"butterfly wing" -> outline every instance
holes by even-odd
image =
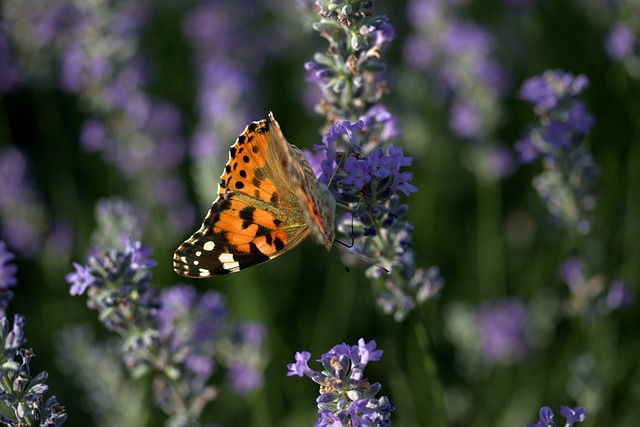
[[[329,251],[332,246],[335,235],[334,223],[336,203],[335,199],[324,184],[318,181],[304,153],[294,146],[290,145],[293,155],[297,158],[298,162],[291,162],[289,172],[293,183],[293,187],[298,191],[299,199],[302,203],[304,216],[312,234],[317,242],[322,245]]]
[[[230,149],[229,160],[222,175],[218,188],[218,196],[212,205],[201,227],[177,249],[174,255],[174,270],[183,276],[199,278],[235,272],[270,260],[295,247],[311,233],[306,215],[301,207],[299,190],[295,188],[297,181],[289,178],[290,163],[298,163],[271,114],[269,119],[251,123]]]

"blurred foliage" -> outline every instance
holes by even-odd
[[[286,367],[296,351],[325,352],[337,343],[374,339],[385,354],[367,373],[397,405],[391,423],[402,426],[523,426],[536,420],[540,406],[584,406],[588,415],[584,426],[635,425],[640,417],[640,377],[637,333],[640,323],[637,306],[593,318],[563,316],[562,304],[570,294],[557,271],[569,256],[581,257],[591,275],[602,274],[610,281],[621,277],[637,293],[640,280],[640,80],[622,64],[609,58],[603,48],[608,29],[619,19],[618,10],[606,2],[535,0],[527,2],[474,1],[458,11],[491,31],[496,39],[495,57],[506,71],[508,82],[501,103],[501,115],[490,139],[512,145],[535,119],[530,107],[516,96],[522,81],[549,68],[585,74],[591,82],[583,98],[597,122],[587,141],[600,170],[597,185],[598,197],[591,234],[577,237],[552,224],[530,181],[541,169],[539,163],[518,168],[512,176],[489,182],[478,179],[467,166],[469,144],[448,128],[448,108],[424,74],[405,64],[402,47],[413,30],[407,19],[407,2],[377,1],[377,12],[387,15],[399,34],[386,53],[391,91],[383,101],[399,119],[405,153],[413,157],[414,183],[420,191],[404,200],[411,206],[408,219],[415,224],[414,244],[419,266],[438,265],[446,283],[440,300],[428,302],[401,324],[381,312],[375,303],[379,291],[362,274],[363,266],[346,269],[337,249],[328,254],[312,242],[260,267],[210,280],[192,281],[199,289],[214,289],[226,295],[234,316],[265,322],[268,328],[268,362],[263,389],[242,397],[225,388],[205,411],[205,420],[223,425],[284,426],[313,425],[317,389],[307,381],[286,377]],[[27,77],[21,85],[3,92],[0,107],[0,150],[15,145],[25,154],[39,214],[35,253],[18,255],[18,286],[8,312],[27,316],[26,336],[38,357],[32,361],[35,371],[48,370],[50,390],[67,409],[69,426],[95,425],[94,412],[81,387],[87,387],[86,371],[79,383],[64,354],[62,331],[78,323],[94,325],[97,337],[108,336],[82,298],[71,297],[64,275],[72,269],[71,262],[83,260],[96,226],[94,208],[98,200],[115,195],[135,201],[141,191],[98,153],[83,151],[80,141],[83,121],[95,114],[87,102],[91,94],[61,90],[56,59],[41,58],[48,68],[36,76],[18,48],[15,54]],[[254,90],[237,101],[258,120],[273,110],[290,142],[306,149],[319,142],[319,120],[308,105],[303,65],[323,45],[292,5],[265,0],[242,6],[253,8],[251,24],[242,29],[245,42],[269,54],[248,71]],[[172,103],[183,116],[182,137],[189,140],[201,118],[197,99],[199,84],[192,49],[183,32],[185,18],[198,2],[152,2],[136,46],[153,71],[144,92]],[[462,347],[446,333],[456,303],[472,305],[505,297],[518,297],[528,303],[531,322],[537,326],[534,343],[520,361],[504,364],[466,364]],[[163,287],[184,281],[172,271],[172,252],[198,225],[209,206],[198,206],[196,215],[185,215],[176,230],[168,230],[164,211],[148,203],[142,242],[154,248],[153,282]],[[176,169],[192,201],[198,198],[191,167],[195,160],[187,158]],[[150,415],[124,418],[159,426],[164,418],[148,398],[143,406],[130,408]],[[224,146],[210,168],[216,177],[228,156]],[[6,2],[2,19],[15,18]],[[60,228],[69,231],[66,240],[53,232]],[[98,373],[91,388],[103,387]],[[138,394],[144,377],[130,390]],[[245,124],[234,125],[236,136]],[[210,182],[211,196],[217,183]]]

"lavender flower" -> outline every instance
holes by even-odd
[[[428,270],[416,267],[411,240],[414,225],[399,220],[408,210],[407,204],[400,204],[399,192],[409,196],[419,189],[412,183],[413,173],[404,169],[412,164],[412,157],[405,156],[402,147],[390,143],[401,135],[397,119],[379,102],[386,90],[387,85],[381,72],[386,68],[380,57],[388,43],[394,39],[395,31],[385,16],[373,16],[373,1],[353,1],[347,5],[330,1],[318,1],[320,19],[312,25],[329,43],[328,51],[315,54],[312,61],[306,62],[307,80],[319,86],[323,97],[316,105],[316,110],[327,116],[327,125],[321,143],[314,145],[315,154],[309,156],[320,181],[329,187],[337,201],[350,207],[352,213],[338,217],[337,229],[355,243],[351,250],[370,259],[392,273],[384,278],[385,290],[377,302],[387,314],[392,314],[399,321],[405,318],[412,309],[429,298],[436,296],[443,284],[436,267]],[[368,277],[378,279],[383,277],[381,269],[375,265],[366,272]]]
[[[614,311],[630,307],[633,302],[633,294],[628,286],[624,281],[617,279],[608,284],[604,275],[598,274],[588,277],[583,261],[579,258],[573,257],[565,261],[560,269],[560,276],[567,285],[570,292],[569,297],[565,304],[565,315],[569,317],[583,316],[592,320],[601,315],[605,315]]]
[[[530,347],[530,341],[528,337],[528,327],[529,323],[527,306],[520,300],[513,298],[509,298],[501,300],[483,303],[477,308],[476,319],[480,341],[480,355],[485,362],[491,364],[500,363],[511,364],[522,360],[526,355]]]
[[[226,367],[229,382],[238,392],[247,393],[261,386],[264,361],[261,351],[265,333],[261,325],[250,323],[237,324],[228,320],[225,302],[221,295],[211,291],[199,297],[194,288],[182,285],[166,288],[161,292],[151,281],[151,268],[157,263],[150,259],[151,251],[131,239],[123,250],[112,249],[89,257],[87,265],[73,264],[76,271],[67,275],[67,280],[71,285],[70,294],[76,295],[88,294],[88,307],[98,311],[100,320],[108,329],[116,332],[122,337],[121,350],[125,364],[134,378],[152,372],[155,404],[170,415],[170,422],[180,426],[197,420],[205,405],[217,396],[217,389],[208,382],[220,366]]]
[[[583,422],[586,418],[586,412],[582,407],[570,408],[565,406],[561,406],[560,415],[566,418],[566,422],[565,427],[573,427],[575,423]],[[553,411],[548,407],[545,406],[540,409],[539,420],[536,424],[527,424],[527,427],[556,427],[556,423],[553,421],[554,415]]]
[[[583,234],[588,233],[591,228],[589,213],[596,205],[595,180],[598,169],[591,154],[580,144],[593,126],[594,119],[586,110],[585,106],[577,97],[588,85],[588,79],[583,75],[575,75],[558,71],[547,71],[540,76],[534,77],[524,83],[520,92],[521,97],[531,104],[540,119],[540,124],[531,128],[528,133],[515,145],[522,163],[531,163],[539,158],[543,159],[544,171],[534,179],[533,184],[554,220],[571,231]]]
[[[609,56],[616,61],[622,61],[630,57],[633,53],[636,42],[636,37],[630,28],[626,25],[619,22],[614,25],[607,36],[605,43],[605,48]]]
[[[311,354],[305,351],[296,353],[295,362],[287,365],[288,371],[287,376],[307,376],[320,385],[320,396],[316,399],[319,416],[315,427],[342,425],[349,425],[386,426],[390,425],[390,414],[395,409],[395,405],[386,396],[376,397],[382,386],[378,383],[370,384],[363,374],[364,370],[369,362],[378,361],[382,358],[383,351],[376,348],[375,340],[367,343],[361,338],[356,345],[351,346],[344,343],[335,346],[318,360],[323,366],[323,371],[314,371],[308,365]]]
[[[46,427],[53,427],[62,425],[67,417],[63,407],[57,401],[55,396],[51,396],[45,402],[44,394],[48,391],[48,387],[45,383],[48,377],[48,373],[44,371],[32,377],[29,364],[31,360],[35,355],[31,349],[21,348],[26,342],[23,331],[26,321],[22,315],[15,315],[12,329],[6,316],[0,319],[0,343],[2,350],[2,354],[0,362],[3,368],[1,373],[0,390],[2,404],[15,413],[15,419],[9,417],[6,410],[0,416],[0,420],[3,424],[13,426],[24,425]],[[21,361],[14,360],[15,356],[20,356]]]

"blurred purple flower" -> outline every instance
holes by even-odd
[[[616,23],[611,29],[605,40],[605,48],[609,56],[616,61],[621,61],[631,56],[635,48],[636,36],[628,26],[622,23]]]
[[[89,269],[89,268],[74,262],[73,264],[75,271],[66,275],[65,280],[71,285],[70,290],[70,295],[74,296],[81,295],[85,292],[88,287],[94,283],[94,279]]]
[[[634,301],[634,294],[624,281],[620,280],[614,280],[609,286],[605,299],[607,309],[612,311],[631,307]]]
[[[528,309],[522,301],[514,298],[508,298],[502,300],[486,302],[479,306],[476,315],[476,319],[480,336],[480,354],[486,363],[503,363],[510,364],[520,361],[526,354],[529,348],[529,341],[527,336],[528,320]]]
[[[261,387],[264,382],[264,378],[261,372],[257,370],[252,366],[246,363],[237,361],[232,363],[228,368],[227,378],[234,390],[240,394],[246,394]]]
[[[585,279],[583,271],[583,265],[581,260],[576,257],[572,257],[565,261],[561,267],[560,272],[561,277],[573,292],[577,291],[585,285]]]

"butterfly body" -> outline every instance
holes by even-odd
[[[229,159],[218,186],[218,197],[213,203],[200,228],[175,251],[174,258],[174,270],[182,276],[200,278],[236,272],[272,259],[295,247],[311,235],[328,250],[332,247],[334,235],[335,200],[326,187],[317,180],[309,163],[303,153],[296,147],[287,142],[272,114],[268,118],[249,124],[230,149]]]

